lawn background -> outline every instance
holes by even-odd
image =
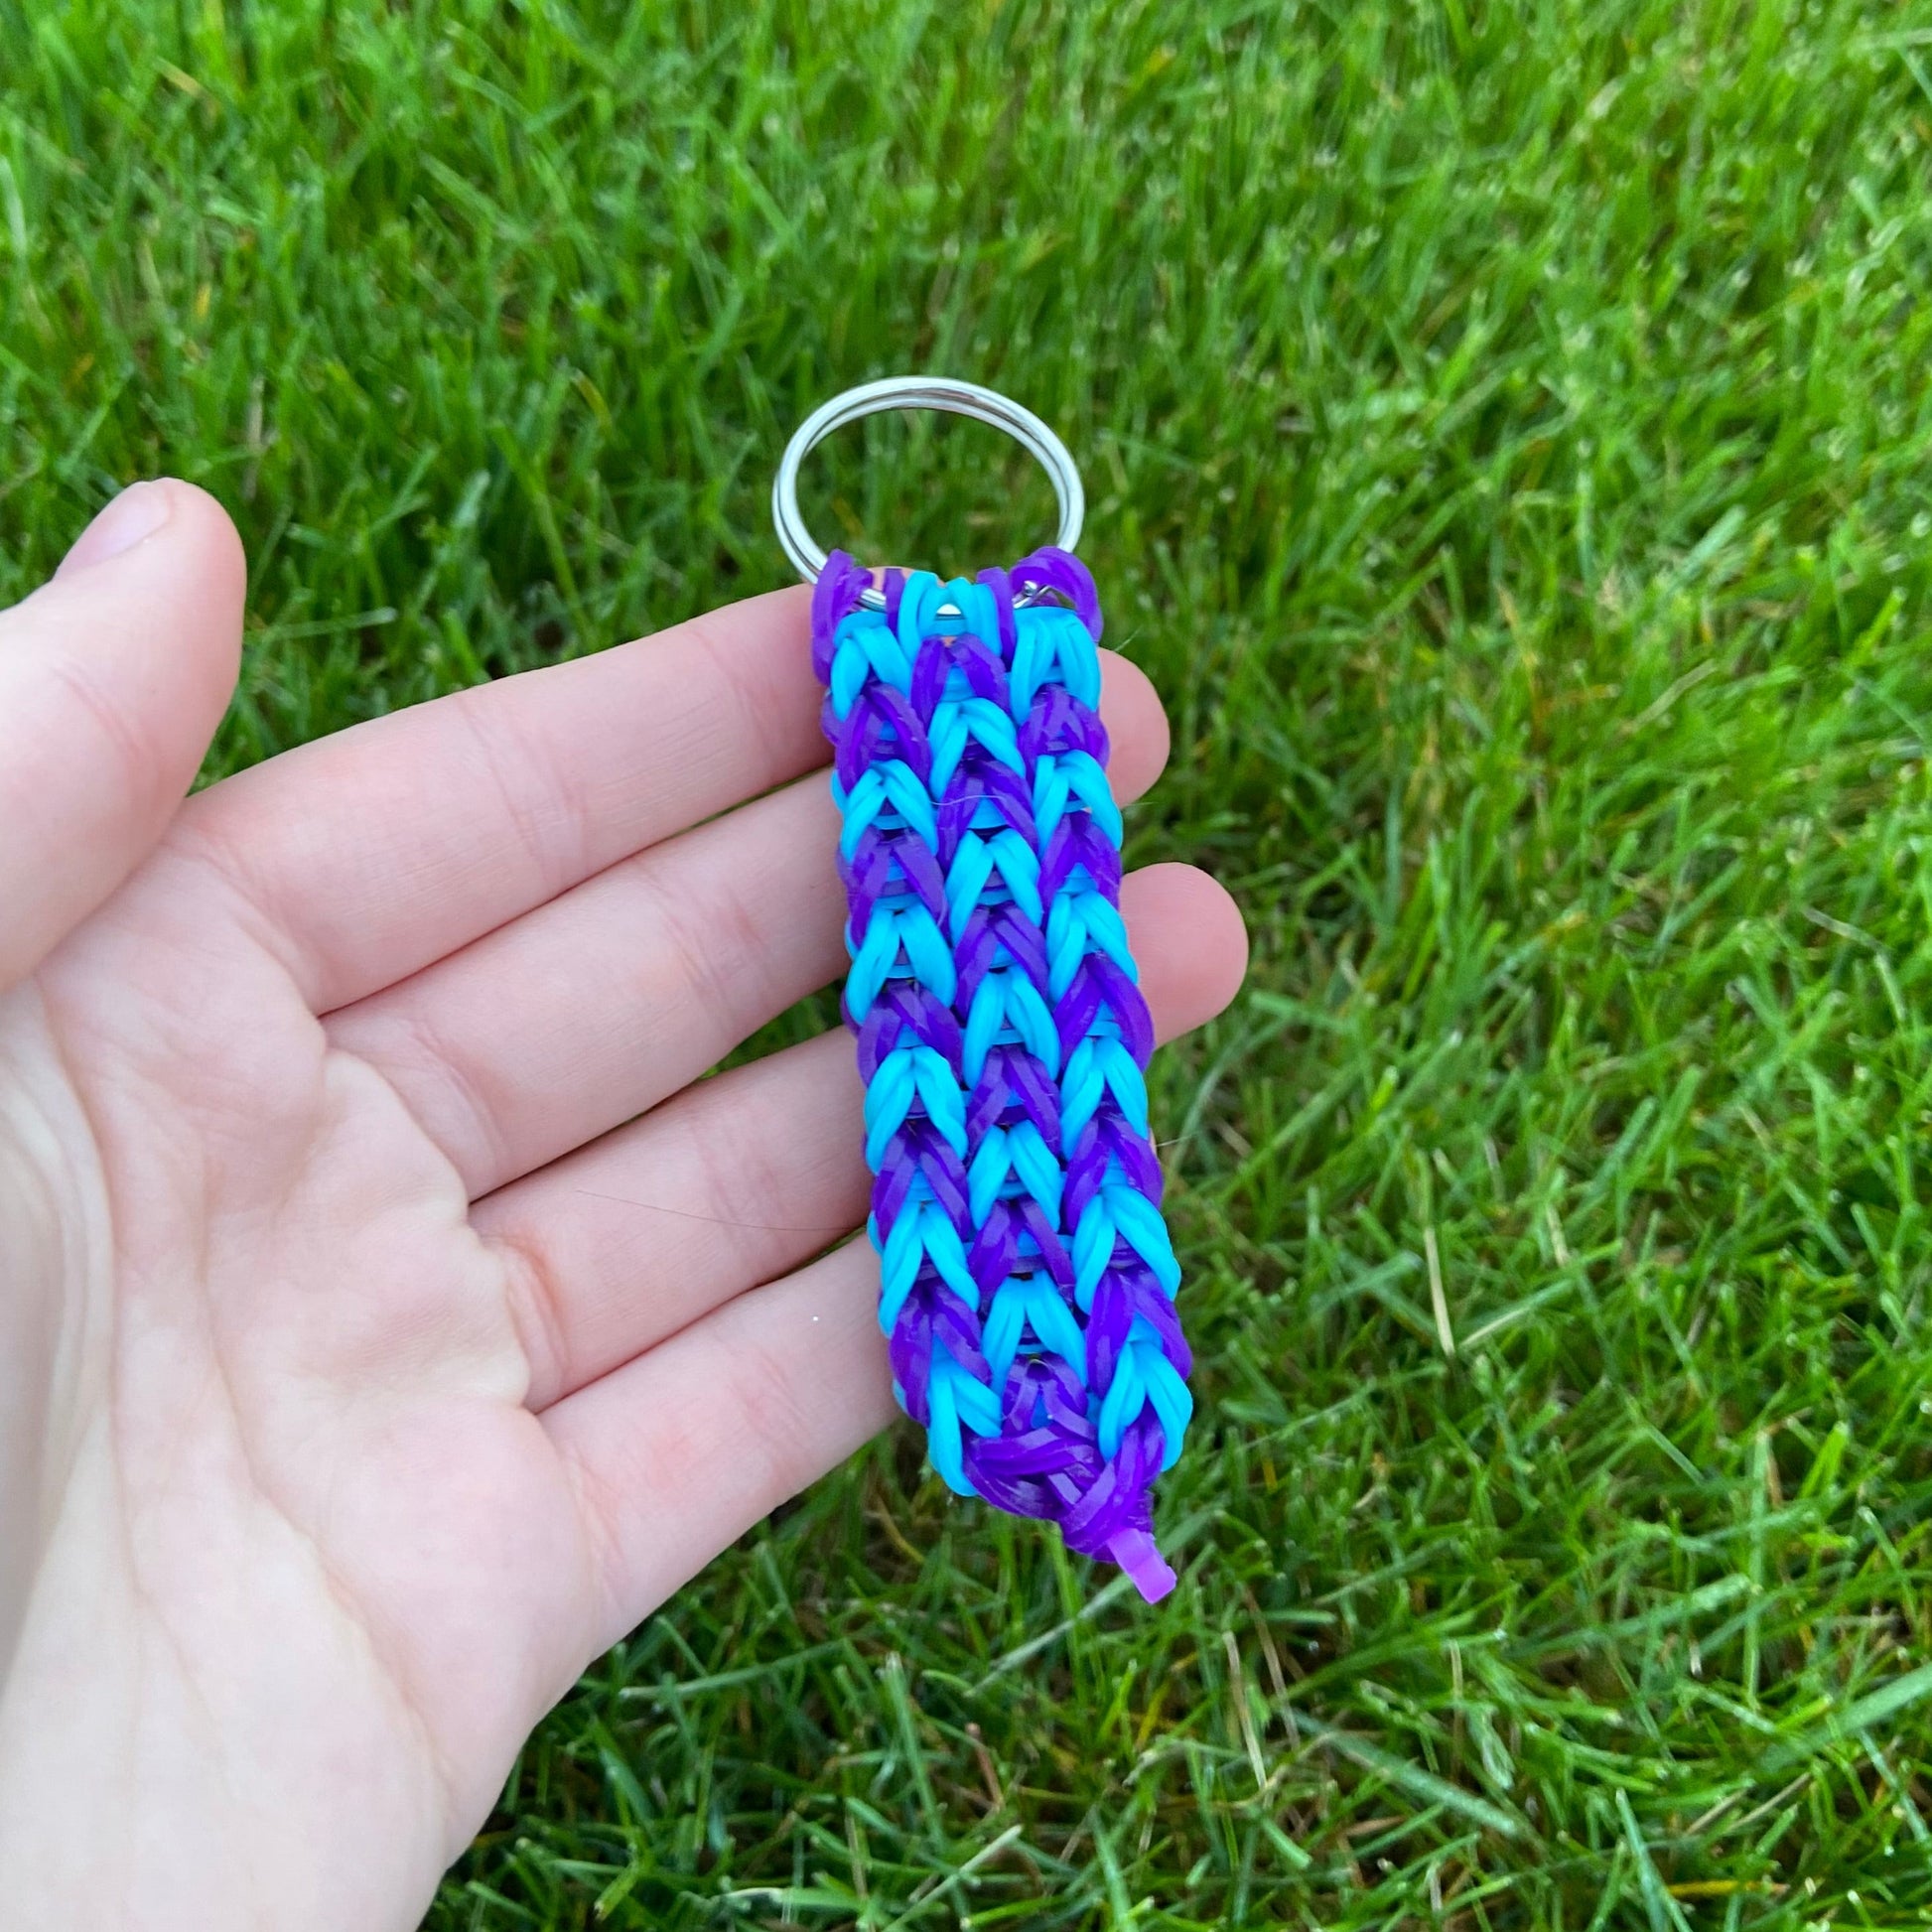
[[[1154,1085],[1199,1361],[1197,1431],[1161,1503],[1183,1582],[1152,1610],[1031,1530],[948,1501],[902,1430],[752,1535],[596,1668],[540,1731],[431,1927],[974,1926],[1901,1926],[1932,1913],[1932,1342],[1924,1132],[1932,1090],[1932,785],[1927,538],[1932,531],[1932,7],[1139,0],[1107,5],[0,0],[0,595],[22,594],[117,483],[165,468],[210,486],[240,520],[255,572],[246,669],[212,770],[466,682],[629,636],[785,577],[763,506],[783,437],[816,400],[874,374],[930,367],[1000,384],[1055,422],[1082,460],[1111,637],[1154,674],[1176,723],[1173,770],[1132,824],[1133,856],[1196,859],[1241,897],[1257,940],[1252,987],[1228,1018],[1162,1061]],[[1050,498],[979,429],[884,424],[814,461],[807,513],[853,546],[968,567],[1032,546]]]

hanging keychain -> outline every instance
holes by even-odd
[[[1152,1539],[1151,1482],[1176,1459],[1191,1409],[1188,1350],[1173,1304],[1180,1276],[1161,1210],[1162,1173],[1151,1143],[1144,1078],[1153,1033],[1119,910],[1121,819],[1105,775],[1109,745],[1098,717],[1101,617],[1092,578],[1075,556],[1085,497],[1068,450],[1041,420],[994,390],[943,378],[899,377],[853,388],[814,411],[788,443],[773,483],[773,517],[782,548],[813,589],[812,644],[843,826],[838,863],[848,897],[850,970],[843,1002],[866,1087],[866,1158],[875,1176],[869,1232],[881,1258],[880,1313],[900,1406],[926,1430],[930,1461],[950,1488],[1016,1514],[1056,1521],[1070,1550],[1119,1563],[1149,1601],[1165,1595],[1176,1580]],[[1006,430],[1046,468],[1060,506],[1056,544],[969,579],[888,569],[879,584],[846,553],[820,551],[799,517],[796,475],[805,456],[831,431],[881,411],[922,408],[964,415]]]

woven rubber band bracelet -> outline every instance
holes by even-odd
[[[851,966],[843,1002],[866,1087],[866,1158],[875,1177],[868,1230],[881,1258],[880,1313],[900,1406],[925,1429],[931,1462],[948,1487],[1018,1515],[1054,1521],[1071,1551],[1118,1563],[1149,1601],[1168,1593],[1175,1578],[1153,1540],[1151,1483],[1177,1458],[1190,1413],[1189,1354],[1173,1305],[1180,1275],[1160,1207],[1163,1175],[1150,1139],[1144,1072],[1154,1037],[1119,910],[1121,819],[1106,778],[1107,739],[1098,717],[1100,611],[1092,577],[1073,555],[1084,503],[1072,460],[1047,426],[997,392],[938,378],[894,378],[837,396],[800,425],[773,483],[779,541],[813,589],[812,645],[834,764]],[[798,516],[796,482],[801,459],[832,429],[877,411],[911,406],[967,415],[1008,430],[1046,467],[1061,504],[1060,538],[1012,567],[943,582],[930,572],[887,570],[880,585],[844,552],[819,552]]]

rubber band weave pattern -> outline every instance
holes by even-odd
[[[1151,1601],[1175,1582],[1152,1538],[1151,1482],[1177,1458],[1190,1413],[1189,1354],[1173,1304],[1180,1274],[1160,1208],[1163,1175],[1150,1139],[1144,1071],[1154,1039],[1119,910],[1121,820],[1105,776],[1109,745],[1097,715],[1101,617],[1091,576],[1071,554],[1050,548],[970,581],[888,571],[883,612],[860,602],[872,578],[842,551],[831,555],[813,593],[813,648],[843,824],[838,860],[850,906],[845,1019],[857,1036],[873,1190],[869,1232],[882,1260],[881,1314],[900,1406],[926,1430],[930,1461],[950,1488],[1021,1516],[1056,1521],[1070,1550],[1119,1563]]]

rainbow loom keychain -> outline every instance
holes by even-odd
[[[866,1157],[875,1176],[869,1232],[882,1260],[880,1311],[900,1406],[926,1430],[930,1460],[950,1488],[1019,1515],[1056,1521],[1070,1550],[1119,1563],[1149,1601],[1167,1594],[1175,1577],[1152,1539],[1151,1481],[1176,1459],[1190,1412],[1189,1355],[1173,1305],[1179,1274],[1160,1207],[1163,1176],[1150,1140],[1144,1073],[1153,1034],[1119,911],[1121,818],[1105,776],[1109,743],[1098,718],[1100,611],[1091,576],[1073,555],[1085,506],[1080,479],[1065,446],[1039,419],[999,393],[957,380],[903,376],[853,388],[818,408],[791,438],[773,483],[773,520],[788,558],[813,585],[812,644],[843,826],[838,859],[850,908],[845,1009],[866,1086]],[[919,408],[961,414],[1006,430],[1047,469],[1061,511],[1056,544],[970,580],[889,569],[879,584],[846,553],[820,551],[799,517],[796,475],[805,456],[831,431],[883,410]]]

